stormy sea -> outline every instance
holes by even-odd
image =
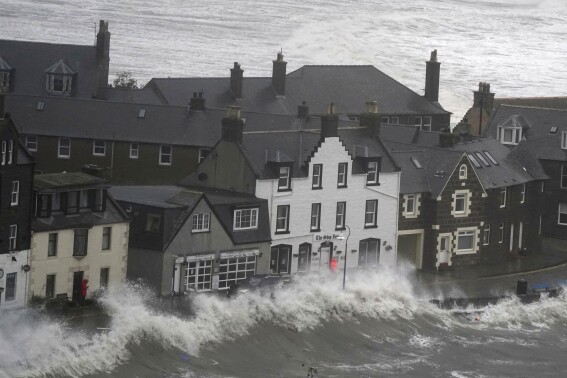
[[[406,276],[413,273],[393,270],[349,272],[346,290],[342,291],[342,275],[305,276],[267,297],[248,291],[230,298],[207,294],[194,294],[173,303],[159,301],[139,283],[111,290],[101,299],[102,310],[65,317],[49,316],[35,310],[4,312],[0,324],[0,377],[305,377],[310,372],[316,377],[524,377],[567,376],[567,364],[564,357],[567,350],[567,296],[544,298],[532,304],[522,304],[514,295],[495,304],[475,309],[441,309],[429,301],[440,294],[416,289]]]
[[[349,272],[346,291],[339,276],[308,276],[278,291],[272,298],[249,292],[230,298],[207,294],[189,295],[172,303],[159,300],[139,282],[110,289],[101,300],[100,310],[57,317],[35,309],[0,312],[0,377],[305,377],[309,373],[324,377],[556,377],[567,376],[567,297],[545,298],[531,304],[523,304],[513,297],[479,309],[445,310],[429,302],[441,294],[416,286],[413,271],[412,270]],[[98,19],[110,20],[111,42],[111,72],[131,71],[142,85],[152,77],[227,76],[234,60],[241,63],[247,77],[270,75],[275,54],[282,49],[290,72],[306,64],[371,64],[421,94],[424,86],[425,64],[431,50],[437,49],[442,63],[440,101],[457,122],[472,103],[472,92],[481,80],[490,83],[497,96],[562,96],[567,88],[567,2],[563,0],[315,0],[311,1],[223,0],[0,0],[0,38],[79,44],[93,44]]]

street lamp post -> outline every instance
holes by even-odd
[[[344,262],[343,281],[343,290],[345,290],[346,276],[347,265],[348,247],[348,241],[351,231],[349,226],[345,224],[345,227],[348,229],[348,233],[345,242],[345,249]]]

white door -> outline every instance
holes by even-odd
[[[449,240],[449,236],[441,236],[440,239],[439,249],[438,256],[438,265],[449,262],[449,246],[450,242]]]
[[[327,246],[325,247],[321,247],[320,257],[320,261],[319,266],[320,264],[320,270],[325,271],[325,269],[329,269],[330,255],[330,248],[331,247]]]

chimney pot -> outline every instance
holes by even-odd
[[[379,111],[378,101],[369,101],[367,102],[366,103],[366,112],[369,113],[377,114]]]
[[[231,69],[230,85],[230,89],[233,94],[235,98],[242,98],[243,76],[243,70],[238,62],[234,62],[234,68]]]
[[[235,120],[240,119],[240,106],[228,106],[226,112],[226,118],[233,119]]]

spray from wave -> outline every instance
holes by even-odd
[[[545,299],[525,306],[513,298],[482,309],[482,321],[473,321],[438,308],[428,302],[429,297],[417,297],[409,281],[399,272],[384,270],[349,273],[346,290],[342,290],[342,275],[304,276],[293,284],[279,289],[273,298],[248,292],[230,299],[204,294],[191,298],[192,315],[172,314],[154,305],[155,298],[151,292],[136,284],[112,289],[100,300],[104,309],[111,318],[106,331],[99,332],[94,329],[81,329],[63,321],[56,321],[34,310],[1,313],[0,334],[0,377],[81,376],[102,372],[109,373],[129,360],[133,346],[149,342],[165,350],[180,350],[192,356],[198,356],[203,347],[214,348],[226,342],[237,342],[260,328],[274,331],[280,328],[299,335],[319,330],[327,324],[343,324],[351,329],[368,329],[368,335],[358,334],[370,343],[393,343],[403,333],[408,335],[407,343],[412,349],[430,352],[445,342],[425,329],[451,331],[474,328],[480,331],[484,329],[523,329],[534,332],[547,329],[551,325],[566,322],[567,298],[562,297]],[[379,324],[389,332],[376,337],[374,329]]]

